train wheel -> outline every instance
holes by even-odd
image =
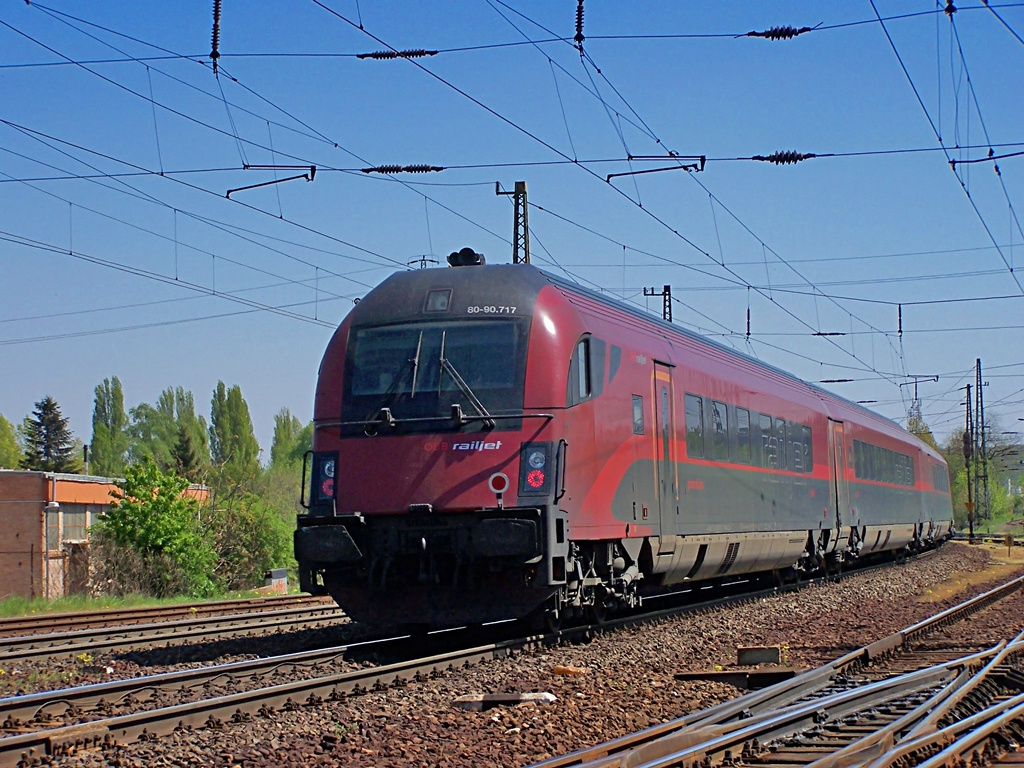
[[[544,610],[543,617],[545,630],[550,633],[555,633],[561,630],[564,617],[564,609],[555,597],[552,603]]]

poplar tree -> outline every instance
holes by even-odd
[[[71,432],[68,428],[68,420],[62,416],[59,406],[52,397],[48,396],[36,403],[32,416],[26,416],[22,426],[22,436],[24,451],[21,461],[22,468],[39,471],[58,472],[77,472],[79,465],[75,455],[75,442]]]
[[[256,478],[259,472],[259,446],[255,437],[249,410],[238,385],[226,388],[224,382],[219,380],[211,401],[211,419],[209,431],[211,455],[214,463],[220,467],[228,481],[236,484]]]
[[[92,420],[93,429],[90,454],[90,472],[96,475],[112,477],[123,477],[129,447],[128,416],[125,411],[122,386],[117,376],[105,380],[96,387]]]
[[[299,419],[293,415],[287,407],[283,407],[274,417],[275,425],[273,441],[271,448],[271,466],[286,466],[301,462],[303,454],[312,447],[312,435],[311,424],[304,427]]]
[[[175,448],[179,441],[180,430],[183,426],[189,433],[198,458],[200,468],[204,470],[208,463],[207,432],[205,418],[196,414],[193,394],[181,386],[168,388],[161,392],[155,405],[143,403],[131,410],[132,424],[130,430],[132,438],[131,457],[136,462],[149,455],[162,471],[177,470]]]
[[[17,467],[19,463],[21,452],[18,444],[17,435],[14,425],[0,414],[0,468],[6,468],[11,469]]]

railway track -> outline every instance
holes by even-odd
[[[426,642],[456,648],[423,658],[424,638],[404,636],[286,655],[0,699],[0,767],[26,765],[42,755],[59,756],[115,743],[124,744],[166,735],[179,728],[219,727],[226,722],[246,721],[258,715],[420,681],[447,671],[491,659],[502,658],[537,645],[583,640],[595,632],[659,621],[686,613],[757,600],[777,591],[773,589],[720,598],[681,608],[675,607],[589,625],[572,627],[546,635],[537,635],[460,648],[460,633],[446,632],[430,635]],[[409,658],[393,663],[324,674],[324,670],[347,661],[354,649],[365,657],[405,653]],[[189,701],[160,707],[162,698],[183,691]],[[223,689],[247,683],[255,685],[252,689],[222,694]],[[286,683],[266,684],[284,676],[299,677]],[[155,701],[156,708],[143,709]]]
[[[302,594],[294,595],[203,602],[187,604],[31,615],[0,619],[0,638],[48,633],[54,633],[114,626],[121,627],[129,625],[242,613],[250,613],[304,606],[335,605],[331,599]]]
[[[183,642],[207,642],[252,632],[291,631],[338,623],[346,617],[333,603],[323,602],[284,609],[163,621],[125,626],[91,628],[45,634],[0,638],[0,667],[20,661],[42,659],[59,656],[73,656]]]
[[[125,744],[167,734],[178,728],[214,726],[344,697],[348,695],[402,685],[483,660],[502,658],[534,645],[580,639],[596,631],[657,621],[687,612],[709,610],[713,607],[760,600],[774,589],[705,603],[683,609],[675,608],[608,622],[600,627],[582,626],[546,636],[534,636],[447,651],[424,658],[410,658],[375,667],[337,671],[338,664],[347,662],[352,646],[237,663],[0,700],[0,723],[7,736],[0,739],[0,766],[24,764],[44,755],[58,756],[114,743]],[[395,639],[359,644],[363,653],[384,653],[401,641]],[[422,638],[407,645],[409,657],[422,655]],[[170,706],[160,706],[177,691],[186,693]],[[249,690],[225,692],[242,685],[255,686]],[[147,711],[130,711],[150,705],[156,705]],[[280,682],[288,676],[301,678]]]
[[[987,607],[1024,587],[1023,576],[973,599],[790,680],[634,734],[535,764],[532,768],[692,768],[711,768],[741,764],[769,768],[808,766],[819,768],[864,765],[874,767],[922,765],[932,768],[978,764],[1020,763],[1018,751],[1024,743],[1024,632],[993,647],[961,656],[955,648],[912,650],[922,639]]]

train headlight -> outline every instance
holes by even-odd
[[[314,453],[313,460],[311,502],[328,502],[336,499],[337,485],[336,480],[338,457],[336,452],[329,453]]]
[[[519,492],[520,496],[545,496],[551,494],[551,477],[547,467],[553,453],[552,444],[548,442],[522,444],[520,452]]]

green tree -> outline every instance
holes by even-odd
[[[937,451],[941,452],[942,450],[938,444],[932,432],[926,423],[922,415],[919,402],[915,402],[908,414],[907,430],[931,447]]]
[[[312,432],[313,426],[312,421],[304,427],[299,419],[290,413],[288,408],[284,407],[275,416],[275,426],[271,454],[271,466],[292,466],[301,463],[304,453],[312,448]]]
[[[278,567],[293,567],[292,540],[294,521],[290,524],[259,495],[248,493],[236,493],[221,499],[225,503],[216,505],[204,523],[207,538],[214,544],[217,553],[216,580],[224,590],[246,589],[261,584],[265,570]]]
[[[0,414],[0,468],[6,468],[10,469],[18,466],[21,455],[21,450],[18,443],[17,433],[14,425]]]
[[[146,456],[152,457],[157,465],[164,471],[175,469],[178,464],[173,452],[179,440],[180,429],[183,425],[189,432],[198,455],[200,465],[204,470],[208,462],[207,431],[204,417],[196,415],[193,394],[180,387],[169,387],[161,392],[155,405],[143,403],[131,410],[132,423],[130,429],[132,440],[130,455],[135,462]]]
[[[187,479],[161,471],[151,457],[145,457],[140,462],[127,467],[124,480],[118,482],[111,494],[114,500],[108,512],[101,516],[94,532],[98,536],[100,546],[106,547],[109,560],[111,547],[124,549],[125,559],[138,563],[138,573],[126,575],[137,580],[133,586],[158,596],[167,596],[179,593],[200,597],[214,593],[215,586],[212,576],[218,558],[216,550],[203,529],[200,520],[200,505],[198,500],[182,495],[188,485]]]
[[[105,380],[95,388],[94,407],[92,421],[93,430],[90,451],[90,470],[92,474],[111,477],[123,476],[129,447],[128,417],[124,407],[123,389],[117,376]]]
[[[212,460],[219,470],[220,480],[228,485],[237,485],[256,479],[259,473],[259,446],[254,434],[249,410],[238,385],[226,388],[223,381],[219,381],[211,399],[210,446]]]
[[[261,500],[283,520],[288,530],[295,530],[295,516],[301,511],[300,503],[303,454],[312,448],[313,422],[303,425],[287,408],[283,408],[275,417],[274,441],[271,450],[271,461],[261,479],[259,493]],[[287,561],[291,562],[290,552]]]
[[[52,397],[48,396],[36,403],[31,417],[27,416],[22,425],[21,434],[24,451],[21,461],[21,466],[26,469],[41,471],[73,473],[80,470],[82,464],[76,454],[74,437],[68,427],[68,420],[62,416],[59,405]]]
[[[194,483],[202,483],[205,473],[205,464],[196,445],[194,434],[184,422],[179,424],[178,438],[171,452],[175,470],[179,475]]]

